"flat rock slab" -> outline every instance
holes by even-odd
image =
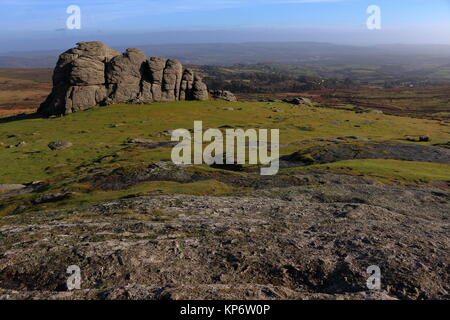
[[[26,186],[21,184],[0,184],[0,192],[11,191],[18,190],[26,188]]]
[[[4,217],[0,229],[0,299],[26,298],[103,299],[376,299],[448,299],[448,231],[449,193],[431,189],[374,185],[343,185],[331,184],[256,191],[247,196],[213,197],[178,195],[138,197],[107,202],[87,208],[50,212],[42,211],[29,214],[23,219],[16,215]],[[367,266],[378,265],[382,271],[382,291],[373,297],[367,287]],[[67,269],[71,264],[80,266],[82,274],[82,290],[66,291]]]
[[[71,142],[60,141],[56,141],[48,144],[48,147],[52,150],[61,150],[69,148],[73,145]]]
[[[430,146],[405,143],[339,143],[325,147],[316,147],[300,152],[298,152],[282,158],[282,160],[287,161],[301,162],[302,155],[310,155],[314,160],[314,164],[323,164],[346,160],[365,159],[387,159],[407,161],[430,162],[450,164],[450,150],[445,148]]]
[[[177,145],[177,142],[165,141],[155,141],[148,139],[134,138],[136,139],[130,139],[126,142],[129,144],[135,145],[148,149],[167,148],[171,148]]]

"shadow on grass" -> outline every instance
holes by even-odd
[[[35,119],[41,119],[48,118],[41,114],[37,113],[33,113],[31,114],[20,114],[2,118],[0,118],[0,124],[5,123],[7,123],[17,121]]]

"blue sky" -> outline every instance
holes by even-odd
[[[340,43],[371,44],[399,42],[412,43],[450,43],[450,0],[255,0],[83,0],[0,0],[0,51],[4,51],[2,46],[33,46],[38,43],[60,38],[95,37],[118,35],[118,39],[126,40],[128,36],[147,33],[151,43],[151,32],[181,31],[179,40],[170,38],[172,42],[193,42],[196,38],[182,37],[183,32],[196,32],[203,42],[208,42],[208,34],[212,43],[218,40],[211,31],[220,31],[220,35],[230,41],[234,38],[238,41],[264,40],[311,41],[316,33],[318,40]],[[82,9],[82,31],[64,30],[67,17],[66,8],[73,3]],[[366,27],[367,14],[366,10],[369,5],[378,5],[382,11],[382,31],[369,31]]]

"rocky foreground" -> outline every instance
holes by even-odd
[[[51,211],[8,216],[2,219],[0,227],[0,299],[448,299],[450,286],[449,271],[449,192],[433,188],[383,185],[360,177],[304,172],[287,174],[268,181],[256,175],[242,182],[255,188],[252,192],[245,191],[224,197],[206,197],[152,194],[122,199],[82,209]],[[382,273],[382,291],[367,290],[367,266],[378,265]],[[67,291],[67,268],[77,264],[81,270],[81,290]]]

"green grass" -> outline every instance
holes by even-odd
[[[431,144],[446,143],[450,137],[445,127],[437,121],[371,114],[357,114],[351,111],[320,108],[292,108],[289,104],[279,103],[268,104],[253,102],[241,102],[233,103],[218,101],[206,101],[204,102],[173,102],[139,106],[129,105],[119,105],[93,109],[64,117],[51,119],[30,119],[0,124],[0,164],[0,183],[22,183],[37,180],[43,180],[58,176],[80,173],[94,166],[116,166],[139,163],[147,163],[163,160],[170,160],[170,149],[160,149],[150,150],[123,145],[128,138],[144,138],[156,140],[167,140],[171,138],[156,138],[156,134],[164,130],[183,128],[192,129],[194,120],[203,120],[204,128],[217,128],[226,124],[234,127],[280,129],[280,144],[290,144],[304,142],[314,144],[314,139],[353,135],[367,137],[374,141],[402,140],[405,135],[427,135],[431,137]],[[71,141],[74,147],[64,150],[52,151],[47,147],[48,143],[56,140]],[[281,154],[287,154],[298,150],[300,146],[286,146],[281,148]],[[7,148],[8,145],[14,145],[21,141],[26,141],[26,146]],[[275,107],[286,112],[276,114],[271,110]],[[234,107],[234,111],[222,110],[230,106]],[[307,127],[309,130],[298,129]]]
[[[246,174],[213,169],[206,166],[194,166],[184,169],[193,174],[199,173],[208,180],[189,183],[181,183],[165,181],[139,183],[125,190],[100,191],[87,183],[77,183],[82,177],[91,176],[96,172],[122,167],[128,170],[147,166],[151,163],[170,159],[171,148],[148,149],[124,143],[130,138],[144,138],[158,141],[167,140],[171,137],[157,137],[158,132],[180,128],[192,129],[194,121],[202,119],[204,128],[217,128],[225,126],[248,128],[280,129],[281,156],[316,146],[327,147],[317,138],[329,138],[347,136],[362,136],[374,141],[403,141],[405,135],[429,135],[432,141],[423,144],[447,143],[450,137],[446,126],[437,121],[375,114],[358,114],[349,110],[296,107],[281,103],[205,101],[201,102],[173,102],[139,106],[129,105],[119,105],[93,109],[63,117],[48,119],[33,118],[0,124],[0,174],[0,183],[24,183],[39,180],[46,180],[51,188],[44,193],[70,192],[70,197],[53,203],[31,204],[31,200],[38,196],[35,192],[0,200],[0,216],[9,215],[20,206],[26,206],[23,212],[81,207],[125,197],[150,194],[185,194],[205,196],[215,196],[233,194],[242,190],[218,181],[217,175],[242,175]],[[438,180],[449,181],[450,177],[448,165],[387,160],[354,160],[316,166],[311,166],[296,170],[313,169],[362,175],[382,181],[398,181],[422,183]],[[57,140],[73,142],[72,148],[53,152],[47,147],[48,143]],[[20,147],[6,148],[23,140],[27,144]],[[224,110],[224,107],[233,107],[234,111]],[[285,112],[272,112],[273,107]]]
[[[300,170],[322,170],[360,175],[374,178],[380,181],[385,182],[396,180],[409,183],[428,183],[434,181],[443,181],[450,182],[450,165],[446,164],[419,162],[400,161],[396,160],[374,159],[365,159],[363,160],[351,160],[341,161],[333,163],[320,165],[314,165],[301,168]],[[293,170],[299,170],[299,168]]]

